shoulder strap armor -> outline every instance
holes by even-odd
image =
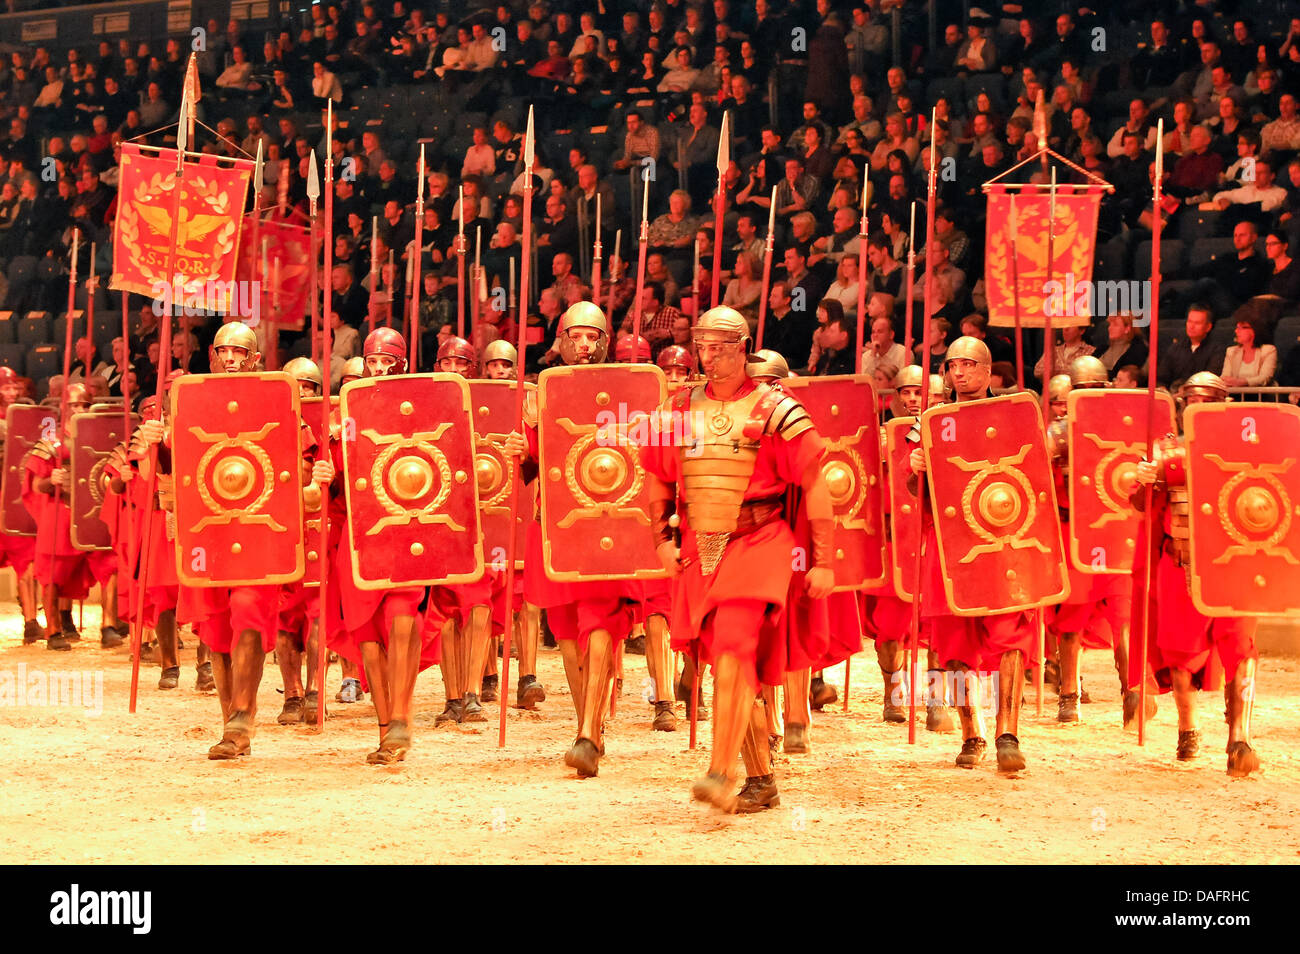
[[[745,436],[753,440],[761,436],[780,436],[786,439],[791,439],[814,427],[812,421],[805,408],[797,399],[782,389],[761,384],[764,390],[752,410],[745,427]]]

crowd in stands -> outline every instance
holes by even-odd
[[[333,102],[335,183],[332,285],[336,359],[355,354],[370,319],[409,314],[408,263],[420,255],[419,323],[425,367],[465,306],[454,248],[459,222],[486,273],[474,340],[513,333],[513,305],[526,302],[529,372],[554,362],[553,325],[571,302],[590,297],[598,205],[603,253],[601,303],[621,332],[632,328],[641,190],[649,190],[649,255],[640,326],[654,353],[673,342],[690,348],[691,318],[711,305],[714,242],[722,243],[719,297],[757,325],[766,233],[775,189],[775,252],[763,340],[801,374],[849,373],[859,322],[868,348],[860,368],[888,386],[903,363],[940,364],[948,342],[965,333],[987,339],[1005,387],[1017,384],[1011,332],[989,326],[984,284],[985,181],[1043,182],[1042,165],[1021,162],[1049,146],[1062,183],[1100,176],[1115,186],[1101,201],[1094,278],[1121,281],[1149,279],[1152,216],[1163,222],[1159,367],[1150,368],[1145,313],[1095,313],[1090,326],[1058,331],[1053,363],[1094,352],[1122,383],[1175,385],[1195,370],[1216,370],[1235,387],[1300,382],[1300,3],[1275,4],[1276,16],[1216,0],[1089,5],[1030,1],[963,7],[940,1],[936,42],[929,47],[927,5],[909,0],[683,0],[501,3],[474,11],[418,3],[341,0],[264,30],[210,21],[198,60],[202,92],[197,149],[233,157],[265,153],[268,215],[305,221],[311,150],[325,160],[324,104]],[[102,40],[94,50],[43,46],[16,51],[0,67],[0,299],[5,310],[63,312],[72,230],[97,249],[99,275],[108,274],[122,141],[173,144],[189,39]],[[529,295],[513,287],[521,271],[523,118],[536,106],[539,155],[534,178],[534,283]],[[158,322],[148,301],[132,297],[131,369],[142,385],[154,380]],[[171,363],[201,372],[219,316],[178,337]],[[722,237],[714,236],[716,161],[723,114],[730,131]],[[933,249],[924,242],[927,172],[933,151],[940,167]],[[428,163],[421,248],[415,249],[416,164],[422,143]],[[859,314],[859,219],[864,197],[870,226],[864,314]],[[1025,386],[1042,387],[1043,339],[1026,335]],[[1164,118],[1164,202],[1152,205],[1157,118]],[[111,331],[87,343],[120,389]],[[308,351],[307,335],[285,331],[279,357]],[[907,314],[907,258],[916,245],[915,304]],[[928,258],[936,295],[927,317],[922,276]],[[1033,114],[1042,93],[1048,142],[1039,143]],[[927,318],[935,338],[927,355],[920,343]],[[99,308],[119,308],[99,284]],[[916,348],[903,348],[909,321]]]

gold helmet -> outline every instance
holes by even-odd
[[[982,340],[969,336],[963,336],[958,338],[948,347],[944,361],[945,366],[954,359],[968,359],[983,367],[991,369],[992,365],[992,357],[989,348]]]
[[[568,334],[569,330],[580,327],[595,329],[600,333],[600,337],[591,357],[591,363],[601,363],[606,359],[609,342],[609,324],[604,312],[594,303],[587,301],[580,301],[570,306],[561,317],[557,334],[557,349],[566,364],[574,364],[577,359],[577,353]]]
[[[922,387],[924,372],[920,365],[912,364],[900,369],[895,379],[894,384],[896,391],[906,387]]]
[[[70,406],[76,404],[84,405],[88,408],[91,402],[91,396],[87,387],[80,382],[69,384],[65,390],[64,397],[66,404]]]
[[[493,361],[508,361],[513,367],[517,362],[517,348],[504,339],[498,339],[487,343],[482,352],[482,361],[484,366]]]
[[[1096,357],[1088,355],[1076,358],[1069,367],[1069,377],[1072,387],[1079,388],[1109,387],[1109,376],[1104,364]]]
[[[1056,374],[1049,380],[1048,385],[1049,401],[1054,402],[1064,402],[1072,388],[1071,374]]]
[[[746,366],[747,372],[750,378],[772,381],[780,380],[789,376],[789,368],[785,357],[778,352],[763,348],[752,355]]]
[[[344,363],[341,375],[341,379],[342,383],[346,383],[350,379],[359,379],[365,377],[365,366],[363,357],[358,356],[349,359]]]
[[[734,335],[748,347],[750,336],[748,321],[738,311],[728,306],[717,306],[707,311],[698,318],[693,330],[697,336],[703,333],[716,333]]]
[[[256,335],[252,328],[240,321],[232,321],[224,324],[217,330],[213,344],[214,349],[224,347],[235,347],[242,348],[251,355],[257,351],[257,342]]]
[[[1198,396],[1220,401],[1228,400],[1228,387],[1219,375],[1206,371],[1193,373],[1184,383],[1179,393],[1180,397]]]
[[[942,399],[946,400],[946,395],[947,389],[943,377],[937,374],[932,374],[929,376],[930,384],[930,390],[932,398],[936,396]]]
[[[323,389],[323,376],[319,367],[312,359],[305,357],[296,357],[285,363],[281,370],[288,374],[300,383],[305,382],[314,384],[318,391]]]

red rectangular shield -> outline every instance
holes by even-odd
[[[870,376],[858,374],[785,379],[780,385],[803,404],[826,443],[822,464],[823,476],[829,490],[835,514],[835,590],[855,590],[882,584],[886,577],[886,536],[884,530],[884,496],[880,431],[875,390]]]
[[[72,449],[70,470],[71,478],[70,508],[72,513],[70,536],[73,546],[82,550],[107,550],[113,546],[110,532],[99,516],[105,490],[103,470],[105,462],[114,449],[131,435],[126,431],[124,417],[120,409],[73,415],[70,428]],[[140,419],[132,414],[131,423],[132,431]]]
[[[1069,554],[1072,566],[1081,573],[1128,574],[1132,572],[1136,544],[1143,518],[1129,503],[1137,464],[1146,455],[1148,396],[1147,390],[1074,389],[1067,397],[1069,472]],[[1165,392],[1157,392],[1155,434],[1157,438],[1176,429],[1172,396]]]
[[[520,480],[519,460],[503,453],[503,441],[520,427],[516,416],[516,382],[512,380],[472,380],[469,384],[475,434],[475,469],[477,477],[484,553],[488,564],[494,568],[504,570],[508,552],[510,528],[510,498],[512,485],[518,484],[518,507],[515,534],[516,570],[523,566],[523,530],[531,516],[531,502]],[[536,391],[536,386],[530,383],[524,385],[528,392]]]
[[[1209,616],[1247,616],[1294,615],[1300,612],[1300,484],[1300,408],[1285,404],[1242,403],[1192,405],[1184,411],[1188,493],[1190,501],[1191,596],[1196,609]]]
[[[906,438],[917,422],[914,417],[898,417],[885,423],[890,494],[892,578],[894,592],[901,599],[910,603],[916,590],[916,555],[918,547],[920,523],[917,518],[917,509],[920,504],[918,495],[909,490],[908,479],[911,474],[908,461],[912,450],[919,445],[910,443]]]
[[[172,444],[178,577],[182,583],[203,588],[295,582],[304,574],[302,480],[298,383],[283,371],[240,374],[185,375],[172,384]]]
[[[648,430],[649,416],[666,400],[666,381],[662,371],[651,365],[594,365],[554,368],[542,372],[538,381],[541,523],[545,572],[551,579],[567,581],[665,577],[650,528],[646,474],[634,445],[636,429]]]
[[[975,616],[1022,610],[1063,602],[1069,590],[1056,496],[1039,404],[1032,394],[1020,393],[990,399],[943,405],[926,411],[920,423],[946,595],[954,615]]]
[[[342,388],[341,419],[353,575],[359,589],[380,589],[468,582],[482,578],[484,561],[480,527],[469,388],[463,376],[441,373],[360,379]]]
[[[43,438],[56,439],[58,431],[58,409],[37,405],[15,404],[7,408],[5,422],[4,467],[2,486],[0,492],[3,502],[3,532],[21,536],[36,536],[36,522],[23,503],[22,496],[25,461],[33,446]]]

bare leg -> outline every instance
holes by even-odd
[[[381,744],[389,726],[391,715],[391,706],[389,692],[388,660],[387,653],[382,644],[372,641],[361,642],[362,662],[370,688],[372,701],[375,707]]]
[[[231,655],[228,653],[212,652],[213,674],[223,718],[223,730],[230,717],[232,692],[231,685]]]
[[[585,686],[583,658],[579,655],[577,641],[564,639],[557,641],[564,665],[566,677],[575,709],[576,721],[580,727],[583,720],[584,685]]]
[[[158,644],[160,667],[165,670],[179,667],[177,639],[177,630],[174,610],[165,610],[160,612],[155,630]],[[200,642],[200,651],[206,651],[206,645]]]
[[[811,669],[805,669],[785,673],[783,682],[785,734],[784,751],[789,754],[808,753],[811,718],[810,688],[811,684]],[[715,687],[719,685],[715,666]]]
[[[1079,682],[1079,666],[1081,651],[1081,634],[1075,632],[1059,634],[1058,722],[1078,722]]]
[[[1255,693],[1256,660],[1243,658],[1238,664],[1229,685],[1227,697],[1227,710],[1229,734],[1227,771],[1230,776],[1242,777],[1259,768],[1259,759],[1250,743],[1250,723]]]
[[[102,626],[116,628],[118,621],[117,611],[118,599],[118,574],[113,574],[108,581],[101,589],[101,603]]]
[[[979,675],[961,662],[949,662],[948,669],[954,673],[956,702],[963,741],[962,749],[955,763],[960,767],[971,768],[983,759],[987,746],[980,704]]]
[[[520,635],[519,642],[520,675],[535,675],[540,628],[540,608],[524,602],[522,610],[516,617],[517,631]]]
[[[463,630],[469,656],[468,670],[465,677],[466,691],[477,696],[481,695],[483,678],[489,655],[489,650],[493,643],[490,632],[491,618],[490,607],[482,605],[472,607],[468,624]]]
[[[1026,766],[1019,749],[1017,733],[1021,701],[1024,689],[1024,655],[1018,651],[1004,652],[1000,664],[999,674],[996,746],[999,770],[1008,772],[1019,771]]]
[[[907,682],[907,675],[904,671],[906,655],[902,642],[897,640],[889,640],[876,642],[876,653],[883,681],[884,701],[882,719],[887,722],[900,723],[907,721],[904,711],[907,702],[906,693],[904,688]]]

